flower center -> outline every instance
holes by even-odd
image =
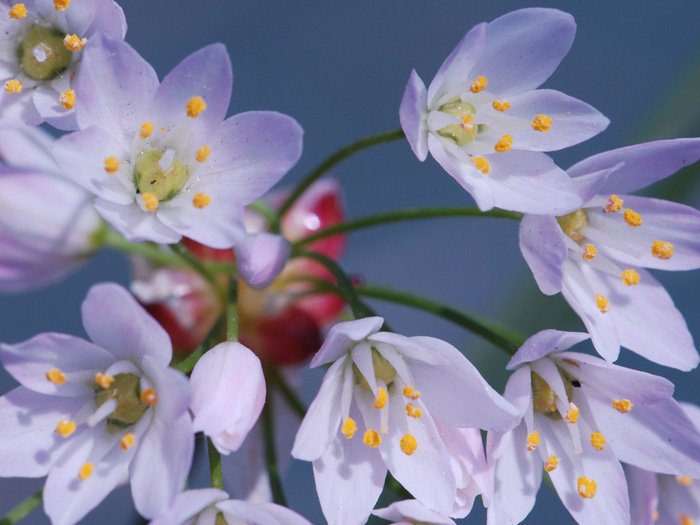
[[[138,193],[154,195],[157,201],[168,201],[177,195],[188,179],[188,171],[186,167],[179,159],[175,158],[175,152],[171,149],[163,151],[153,149],[141,153],[137,159],[134,175],[134,184]]]
[[[587,213],[584,209],[580,209],[563,216],[557,217],[557,221],[565,234],[575,241],[579,245],[586,241],[586,237],[580,232],[589,225]]]
[[[531,372],[531,381],[533,396],[533,409],[537,412],[545,415],[553,419],[560,419],[561,416],[557,409],[556,402],[557,396],[553,388],[540,376],[536,372]],[[562,369],[558,369],[564,383],[567,396],[567,401],[571,402],[573,395],[573,389],[575,385],[581,385],[572,376]]]
[[[140,389],[140,378],[132,374],[125,373],[114,376],[113,381],[96,383],[96,392],[95,399],[98,407],[113,398],[117,403],[117,407],[107,418],[107,428],[114,431],[120,431],[127,427],[132,425],[139,420],[150,404],[143,402]],[[108,385],[105,387],[100,385]]]
[[[29,29],[17,49],[17,55],[20,66],[25,74],[32,79],[41,81],[53,79],[65,70],[70,64],[72,57],[72,53],[64,43],[64,34],[55,29],[43,27],[36,25]]]
[[[376,378],[384,382],[388,387],[393,381],[396,375],[396,369],[374,348],[372,348],[372,359]],[[353,375],[356,384],[369,391],[372,391],[371,387],[357,366],[353,362]]]
[[[459,124],[451,124],[438,130],[438,134],[455,142],[458,146],[462,146],[472,141],[478,133],[480,125],[475,122],[473,116],[476,112],[475,107],[467,102],[462,101],[460,97],[456,98],[440,106],[437,110],[455,117],[463,121]]]

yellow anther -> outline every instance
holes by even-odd
[[[556,455],[550,455],[546,462],[545,461],[544,467],[545,471],[550,472],[557,468],[558,464],[558,459]]]
[[[414,453],[417,448],[417,442],[414,436],[407,432],[402,438],[400,442],[400,448],[405,454],[410,456]]]
[[[597,490],[597,485],[595,481],[590,478],[583,477],[579,477],[577,482],[578,488],[578,492],[581,497],[589,499],[595,497]]]
[[[528,435],[526,439],[527,443],[526,447],[528,451],[534,451],[539,446],[540,442],[539,434],[538,431],[534,431],[534,432]]]
[[[640,276],[635,270],[631,269],[627,269],[622,272],[621,277],[622,280],[625,285],[630,286],[639,284],[640,280]]]
[[[66,380],[66,376],[57,368],[53,368],[46,373],[47,380],[57,385],[63,384]]]
[[[66,48],[71,51],[77,51],[82,50],[83,46],[87,43],[87,39],[85,38],[80,39],[76,34],[71,35],[67,34],[64,38],[63,42]]]
[[[693,479],[687,476],[681,476],[677,475],[676,477],[675,475],[676,482],[680,485],[685,486],[690,485],[693,481]]]
[[[72,89],[68,89],[62,93],[59,97],[59,101],[64,108],[69,110],[74,108],[76,100],[75,97],[75,91]]]
[[[144,139],[149,137],[152,133],[154,129],[154,125],[152,121],[148,121],[144,123],[143,123],[140,130],[139,135]]]
[[[120,447],[125,451],[129,450],[130,448],[134,446],[136,439],[134,434],[132,433],[127,433],[121,438],[120,443]]]
[[[380,387],[377,394],[373,407],[376,409],[380,409],[384,408],[388,398],[386,390],[384,388]]]
[[[380,444],[382,439],[379,433],[373,430],[368,430],[364,433],[363,442],[364,444],[372,448],[377,448]]]
[[[684,513],[682,513],[679,518],[679,521],[680,525],[694,525],[694,521],[691,517]]]
[[[204,163],[209,156],[210,156],[211,152],[209,145],[204,145],[197,150],[196,155],[196,160],[201,163]]]
[[[402,392],[404,396],[413,400],[417,400],[420,396],[420,392],[419,392],[411,387],[407,386],[402,389]]]
[[[353,437],[357,429],[356,422],[352,418],[348,417],[344,422],[341,428],[341,431],[344,436],[349,439]]]
[[[510,150],[513,143],[513,138],[508,134],[504,134],[501,138],[496,144],[494,148],[498,152],[506,152]]]
[[[64,10],[68,8],[71,2],[71,0],[54,0],[54,4],[56,12],[57,11]]]
[[[86,462],[80,469],[78,476],[81,481],[84,481],[91,477],[93,469],[93,464],[89,462]]]
[[[210,197],[204,193],[196,193],[193,199],[193,205],[197,208],[201,209],[207,206],[211,203],[211,197]]]
[[[532,128],[536,131],[545,132],[545,133],[549,131],[552,124],[553,124],[553,120],[549,116],[542,114],[535,116],[531,124]]]
[[[658,509],[656,509],[653,511],[652,518],[654,521],[658,520],[659,516],[659,512]]]
[[[478,76],[476,80],[471,84],[470,89],[472,93],[478,93],[482,91],[486,88],[487,84],[487,78],[483,76]]]
[[[631,401],[624,399],[618,401],[617,399],[613,399],[612,403],[612,407],[616,410],[621,413],[629,413],[635,405]]]
[[[483,174],[488,174],[490,171],[490,163],[483,157],[472,157],[470,160],[475,166],[477,170],[478,170]]]
[[[604,295],[596,293],[596,305],[602,313],[606,313],[610,310],[611,306],[609,301]]]
[[[472,115],[470,114],[464,114],[466,115],[462,115],[461,120],[462,122],[460,126],[465,130],[465,131],[470,132],[473,130],[474,126],[474,119]]]
[[[17,94],[22,92],[23,86],[22,82],[17,79],[12,79],[5,82],[5,88],[6,92],[12,94]]]
[[[21,19],[27,16],[27,9],[23,3],[18,3],[11,8],[9,12],[9,16],[14,19]]]
[[[155,212],[157,210],[159,202],[155,194],[151,193],[145,193],[140,197],[144,203],[146,209],[151,212]]]
[[[143,403],[151,405],[156,405],[158,401],[158,398],[154,389],[149,388],[142,391],[140,398]]]
[[[665,260],[669,259],[673,256],[674,250],[674,246],[669,242],[664,242],[659,240],[655,240],[652,244],[651,252],[654,257]]]
[[[585,260],[591,260],[596,257],[597,251],[597,250],[593,244],[589,243],[587,243],[584,247],[584,252],[581,257]]]
[[[606,441],[602,433],[598,431],[595,432],[590,435],[590,442],[592,446],[595,450],[602,451],[604,448]]]
[[[106,172],[111,174],[115,173],[119,170],[120,164],[119,160],[115,156],[111,156],[106,158],[104,162],[105,168],[104,168]]]
[[[115,378],[111,376],[98,372],[95,376],[95,383],[102,388],[105,389],[107,388],[114,382]]]
[[[410,403],[406,404],[406,409],[407,415],[413,418],[420,418],[422,415],[422,410],[416,407]]]
[[[186,107],[187,115],[190,117],[194,118],[203,112],[206,108],[206,104],[202,97],[196,96],[190,99],[187,103]]]
[[[623,218],[627,224],[633,227],[640,227],[643,223],[641,215],[628,208],[624,211]]]
[[[76,430],[76,426],[74,422],[66,420],[61,420],[58,424],[55,430],[56,433],[65,438],[70,436]]]
[[[605,207],[605,213],[617,213],[622,209],[623,205],[623,200],[616,195],[610,195],[608,199],[607,203]]]
[[[572,424],[576,424],[580,414],[579,410],[575,404],[570,402],[569,405],[569,409],[566,413],[563,419],[567,423]]]
[[[504,101],[495,100],[492,104],[493,109],[500,112],[504,112],[508,110],[511,106],[509,101]]]

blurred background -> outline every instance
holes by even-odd
[[[519,1],[356,0],[352,2],[197,0],[122,0],[129,27],[126,40],[156,68],[161,78],[188,54],[212,42],[225,42],[233,62],[234,84],[230,114],[251,110],[276,110],[295,117],[305,130],[304,153],[299,163],[281,185],[292,185],[331,152],[361,137],[399,127],[398,108],[410,72],[414,67],[427,84],[468,28],[526,5]],[[589,142],[552,155],[563,169],[589,155],[642,141],[700,135],[700,1],[678,0],[672,3],[590,0],[578,3],[543,1],[538,6],[563,8],[575,16],[579,29],[571,51],[545,86],[587,101],[611,119],[609,129]],[[494,318],[529,334],[545,328],[585,330],[560,296],[542,297],[518,249],[517,221],[463,218],[412,222],[351,234],[342,264],[346,271],[370,282],[407,289]],[[352,157],[334,170],[344,187],[349,218],[412,206],[473,205],[472,199],[430,158],[421,165],[405,141],[380,146]],[[128,267],[122,255],[103,251],[81,270],[60,283],[34,293],[0,297],[0,341],[14,343],[49,330],[84,336],[79,307],[90,285],[108,280],[128,284]],[[372,304],[398,333],[444,338],[465,352],[499,391],[507,378],[501,370],[509,357],[461,329],[423,313],[377,302]],[[699,273],[656,274],[685,316],[696,341],[700,341]],[[315,493],[310,464],[294,461],[284,480],[290,505],[314,523],[324,523]],[[681,373],[650,364],[624,350],[618,363],[664,375],[676,384],[676,399],[700,403],[697,371]],[[699,167],[691,167],[646,192],[700,207]],[[83,521],[87,524],[138,523],[125,486],[115,492]],[[553,492],[543,486],[535,508],[524,523],[573,523]],[[0,516],[40,487],[40,480],[0,480]],[[308,373],[302,396],[308,403],[313,398],[323,372]],[[477,501],[474,512],[462,523],[484,523],[485,514]],[[4,393],[15,386],[12,379],[0,370],[0,390]],[[40,509],[22,523],[49,523]]]

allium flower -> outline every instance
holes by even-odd
[[[307,520],[288,508],[272,503],[263,503],[257,504],[239,500],[228,499],[228,494],[222,490],[214,489],[197,489],[183,492],[178,495],[172,508],[165,514],[150,522],[150,525],[212,525],[223,523],[231,525],[238,524],[261,525],[312,525]],[[218,516],[222,516],[224,521],[220,522]]]
[[[248,112],[223,120],[228,107],[232,82],[230,61],[223,45],[217,44],[206,47],[184,59],[160,84],[152,67],[127,44],[104,37],[96,37],[92,45],[85,49],[82,68],[77,77],[77,118],[81,131],[60,138],[54,151],[58,163],[74,181],[96,195],[95,208],[112,226],[130,240],[175,243],[184,235],[211,247],[228,249],[244,237],[243,208],[260,197],[295,164],[301,153],[302,130],[292,118],[273,112]]]
[[[235,250],[238,274],[251,289],[260,290],[267,288],[270,284],[281,272],[288,260],[291,253],[291,244],[282,236],[264,232],[248,235],[235,246]]]
[[[77,89],[74,78],[81,62],[83,46],[89,47],[93,38],[99,31],[113,38],[123,39],[126,32],[126,22],[121,8],[113,0],[62,0],[24,0],[23,4],[4,2],[5,10],[0,15],[0,33],[4,36],[0,42],[0,56],[3,66],[4,91],[0,97],[0,128],[6,129],[37,125],[45,121],[60,129],[76,129],[75,110]]]
[[[392,503],[388,508],[375,510],[371,513],[381,518],[393,522],[393,525],[456,525],[454,521],[446,516],[429,509],[417,500],[405,500]]]
[[[102,229],[102,221],[94,209],[89,194],[63,177],[47,151],[54,139],[36,127],[14,131],[0,131],[0,155],[8,165],[0,165],[0,292],[20,292],[46,285],[62,278],[83,264],[99,247],[99,234]]]
[[[14,345],[0,344],[0,358],[6,370],[22,385],[0,398],[0,476],[39,477],[48,475],[44,490],[44,508],[54,525],[75,523],[100,503],[128,472],[130,478],[133,498],[138,512],[147,517],[154,517],[168,509],[186,481],[194,449],[194,435],[189,414],[189,387],[184,375],[167,367],[172,355],[168,335],[142,308],[125,289],[115,284],[106,283],[92,286],[82,306],[83,324],[92,342],[65,334],[47,333]]]
[[[448,343],[428,337],[408,337],[380,331],[384,319],[373,317],[338,324],[332,327],[322,347],[311,362],[311,368],[332,363],[295,439],[292,456],[313,462],[315,481],[324,515],[330,523],[346,524],[365,523],[382,489],[387,470],[417,499],[430,508],[444,514],[452,514],[457,494],[457,486],[451,457],[454,447],[446,444],[441,427],[462,427],[506,430],[515,424],[515,409],[492,389],[463,355]]]
[[[488,510],[488,524],[519,523],[531,510],[541,481],[543,469],[547,471],[563,503],[578,523],[630,523],[626,482],[620,461],[658,472],[696,477],[700,474],[700,434],[672,396],[674,386],[664,378],[610,364],[599,358],[584,354],[562,351],[588,338],[588,334],[545,330],[528,339],[507,365],[508,370],[517,368],[508,381],[504,397],[518,408],[523,418],[519,426],[508,432],[488,432],[487,455],[494,485],[492,502]]]
[[[423,162],[429,151],[442,167],[465,189],[472,195],[480,209],[487,210],[495,207],[530,213],[565,213],[579,207],[581,202],[568,176],[543,152],[558,150],[584,141],[604,130],[610,121],[589,105],[556,91],[537,89],[554,71],[572,44],[576,27],[572,15],[551,9],[530,8],[511,12],[487,24],[483,22],[470,30],[442,65],[428,89],[414,70],[408,82],[400,108],[401,125],[416,156]]]
[[[560,291],[585,324],[597,351],[608,361],[616,361],[621,345],[655,362],[687,371],[697,366],[699,357],[683,317],[662,285],[643,269],[686,270],[700,268],[700,212],[687,206],[657,199],[633,196],[628,194],[666,177],[700,158],[700,139],[678,139],[647,143],[605,152],[582,161],[568,170],[584,202],[583,208],[564,216],[524,216],[520,229],[520,248],[542,292],[549,295]]]

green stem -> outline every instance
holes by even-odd
[[[28,515],[41,504],[43,495],[43,489],[27,498],[12,509],[0,520],[0,525],[13,525],[21,520]]]
[[[405,139],[404,131],[400,129],[380,133],[363,138],[344,147],[329,156],[312,171],[302,181],[292,192],[279,209],[279,216],[282,217],[309,186],[328,171],[334,166],[346,158],[358,152],[376,145],[398,140]]]
[[[292,388],[286,381],[277,367],[270,366],[267,368],[268,376],[271,381],[279,390],[290,408],[302,419],[306,414],[307,409]]]
[[[106,226],[101,237],[101,241],[105,247],[124,253],[138,254],[159,265],[168,266],[187,267],[186,263],[180,258],[164,250],[158,245],[148,242],[136,243],[128,241],[117,232]]]
[[[495,322],[461,309],[411,293],[385,287],[375,286],[366,284],[356,289],[357,294],[364,296],[406,305],[432,313],[467,329],[505,351],[510,355],[514,354],[527,338],[515,331],[500,325]]]
[[[265,404],[263,408],[262,415],[264,446],[265,458],[270,485],[274,503],[287,507],[286,499],[284,493],[275,450],[272,405],[272,396],[267,396]]]
[[[208,452],[210,472],[211,487],[223,490],[223,480],[221,460],[221,454],[217,451],[210,438],[207,438]]]
[[[281,231],[280,216],[276,210],[268,203],[261,199],[249,204],[247,207],[264,217],[269,226],[269,232],[278,233]]]
[[[193,254],[182,244],[169,244],[170,249],[186,263],[200,274],[206,281],[210,283],[215,290],[223,299],[225,295],[216,277],[203,262]]]
[[[377,226],[398,222],[434,218],[457,217],[485,217],[504,218],[516,220],[521,220],[524,214],[497,209],[484,212],[475,207],[431,207],[429,208],[413,208],[372,215],[331,226],[296,242],[294,246],[299,247],[329,236],[341,233]]]
[[[220,340],[219,335],[223,329],[225,321],[222,315],[217,321],[209,332],[200,346],[188,356],[176,365],[171,365],[176,369],[186,374],[192,371],[197,362],[205,352],[211,348]]]
[[[227,341],[238,341],[239,318],[238,305],[238,284],[237,279],[230,279],[228,296],[227,319]]]

